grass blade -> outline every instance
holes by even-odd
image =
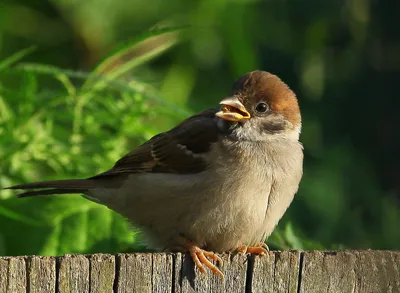
[[[118,49],[103,61],[92,71],[95,76],[106,76],[108,80],[113,80],[128,72],[134,68],[154,58],[169,49],[180,41],[179,34],[182,32],[183,28],[169,28],[165,29],[159,29],[147,32]],[[96,82],[90,77],[81,88],[85,89],[94,87],[97,89],[105,87],[107,83],[103,80],[99,80]]]
[[[34,51],[35,49],[35,47],[30,47],[28,48],[27,48],[17,52],[4,60],[0,62],[0,71],[1,71],[7,68],[11,65],[17,62]]]

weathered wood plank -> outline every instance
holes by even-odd
[[[119,255],[119,276],[117,290],[118,293],[139,292],[148,293],[152,293],[152,254],[148,253],[135,253],[130,255],[124,254]]]
[[[90,256],[90,292],[103,293],[108,293],[113,292],[113,289],[116,270],[115,272],[116,265],[115,261],[115,257],[111,255],[99,254],[95,254]]]
[[[181,293],[182,291],[182,277],[181,273],[183,262],[183,256],[181,253],[177,253],[173,255],[173,270],[174,274],[173,279],[173,290],[170,292],[177,293]]]
[[[225,279],[221,281],[221,278],[216,275],[210,273],[210,286],[211,292],[230,292],[234,293],[245,292],[246,285],[247,269],[247,256],[239,253],[234,255],[224,254],[222,258],[224,262],[220,269],[224,273]]]
[[[56,277],[56,262],[54,257],[42,257],[34,256],[26,260],[28,264],[28,288],[30,289],[30,293],[55,293]]]
[[[116,289],[116,292],[120,293],[125,292],[161,292],[166,292],[170,293],[174,282],[174,262],[172,254],[157,253],[153,254],[147,253],[137,253],[129,255],[121,254],[117,256],[119,265],[117,273],[118,277]]]
[[[391,293],[400,292],[400,252],[380,251],[352,251],[330,252],[313,251],[304,253],[300,293],[325,292],[362,293],[379,292]]]
[[[153,259],[152,260],[152,292],[157,293],[170,293],[174,282],[173,277],[174,273],[173,258],[172,254],[157,253],[152,255]]]
[[[89,293],[89,259],[82,255],[66,255],[59,258],[58,284],[58,293]]]
[[[50,293],[79,292],[86,293],[123,293],[138,292],[173,293],[208,292],[256,293],[260,292],[293,293],[336,292],[345,293],[396,293],[400,292],[400,251],[309,251],[305,252],[293,251],[284,251],[280,252],[269,252],[265,257],[237,254],[221,254],[224,263],[219,267],[225,276],[224,280],[210,272],[206,275],[200,273],[194,265],[190,256],[186,254],[142,253],[112,255],[96,254],[87,256],[81,255],[68,255],[61,257],[0,257],[0,293],[33,293],[37,292]]]
[[[249,292],[265,292],[288,293],[297,293],[300,262],[300,251],[284,251],[282,252],[270,252],[265,256],[252,256],[250,263],[251,268],[250,275],[251,280],[249,286]]]
[[[323,292],[339,292],[331,290],[338,290],[343,293],[348,292],[354,292],[354,286],[356,278],[354,268],[356,260],[356,255],[350,252],[336,253],[331,253],[315,251],[311,252],[305,252],[303,258],[303,263],[301,285],[300,292],[304,293]]]
[[[372,292],[386,292],[391,293],[400,292],[400,253],[385,251],[364,251],[360,252],[353,252],[357,255],[357,259],[355,269],[356,277],[355,292],[363,293]]]
[[[8,270],[8,258],[0,258],[0,293],[6,293],[7,291],[8,278],[7,274]]]
[[[27,278],[26,265],[24,257],[11,257],[8,261],[8,272],[7,277],[8,281],[7,288],[7,292],[18,293],[25,293],[26,291]]]
[[[220,255],[223,260],[223,264],[219,267],[225,276],[224,281],[220,277],[209,272],[205,275],[201,273],[198,269],[194,267],[193,261],[189,255],[182,255],[182,262],[181,271],[176,270],[176,274],[180,276],[180,282],[178,287],[175,283],[175,292],[189,293],[190,292],[230,292],[234,293],[245,292],[247,267],[247,256],[239,254],[234,255],[225,254]]]

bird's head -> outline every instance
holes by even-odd
[[[279,78],[275,75],[264,71],[253,71],[242,76],[234,83],[231,95],[220,102],[222,108],[215,115],[221,119],[218,122],[221,128],[229,129],[232,135],[238,139],[259,141],[268,140],[274,137],[283,137],[298,140],[301,129],[301,115],[296,96],[292,90]]]

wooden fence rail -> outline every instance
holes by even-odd
[[[233,292],[313,293],[317,292],[348,293],[400,293],[400,251],[305,251],[283,251],[281,252],[269,252],[267,256],[222,255],[224,262],[221,268],[225,275],[225,280],[211,274],[204,276],[198,272],[189,256],[184,254],[144,253],[109,255],[102,254],[86,255],[67,255],[60,257],[40,257],[36,256],[14,257],[0,257],[0,293],[38,293],[73,292],[84,293],[161,292]]]

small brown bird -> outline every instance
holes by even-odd
[[[13,186],[9,189],[27,189],[19,197],[41,195],[78,193],[93,201],[103,204],[127,218],[145,232],[152,247],[165,251],[189,252],[200,271],[206,273],[204,265],[223,278],[222,272],[209,260],[222,261],[214,252],[237,251],[248,253],[265,254],[264,241],[270,235],[292,201],[302,176],[303,151],[299,138],[301,127],[301,115],[295,94],[275,75],[262,71],[253,71],[242,76],[234,84],[231,95],[220,102],[220,109],[209,109],[188,118],[169,131],[157,135],[119,160],[112,169],[90,178],[39,182]]]

